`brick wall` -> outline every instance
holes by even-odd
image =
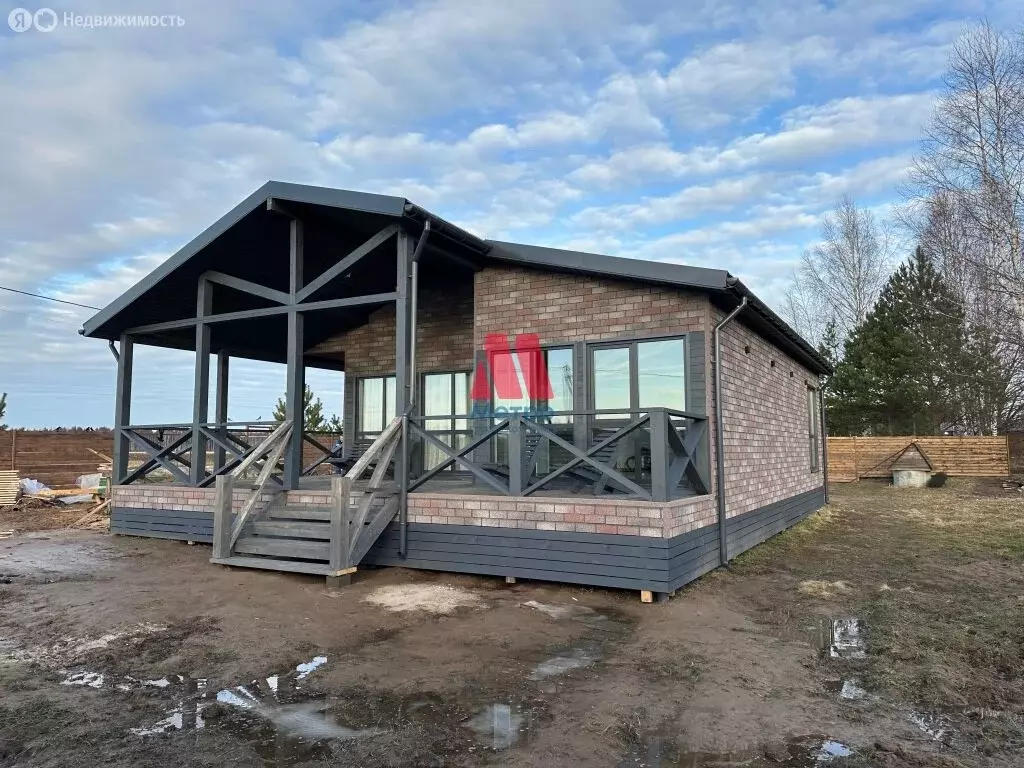
[[[112,506],[121,509],[131,508],[202,512],[213,512],[216,492],[214,488],[194,488],[190,487],[154,484],[113,485],[112,492]],[[233,510],[240,513],[242,507],[251,494],[251,490],[235,489],[233,493]],[[273,493],[263,493],[255,510],[260,510],[268,504],[273,497]]]
[[[725,463],[727,516],[731,517],[821,487],[824,481],[820,446],[818,471],[810,472],[810,450],[808,435],[807,386],[818,387],[818,377],[737,320],[725,328],[722,334]],[[708,371],[712,370],[710,363],[712,344],[708,341]],[[715,309],[713,322],[717,323],[723,316]],[[709,386],[709,409],[713,407]]]
[[[474,340],[477,349],[482,349],[486,334],[538,333],[543,344],[611,339],[638,335],[706,330],[709,304],[705,296],[671,288],[626,281],[509,267],[488,267],[475,274],[475,319]]]
[[[420,290],[417,329],[417,368],[419,372],[432,371],[471,370],[473,355],[473,287],[471,282],[456,282],[443,289],[424,287]],[[326,340],[309,351],[313,354],[344,352],[347,377],[395,373],[395,308],[393,303],[374,311],[365,325]]]
[[[545,498],[512,498],[500,496],[430,493],[414,493],[409,496],[409,522],[416,523],[467,525],[557,531],[660,537],[675,536],[714,522],[714,499],[708,495],[665,504],[648,502],[601,499],[577,500]],[[113,505],[118,508],[138,508],[213,512],[215,489],[198,489],[181,486],[130,485],[113,487]],[[331,503],[330,491],[292,491],[287,493],[289,503],[327,506]],[[233,500],[235,511],[239,510],[250,492],[236,489]],[[272,494],[264,494],[258,509],[270,502]]]

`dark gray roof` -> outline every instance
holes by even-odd
[[[293,206],[302,214],[331,220],[352,230],[355,236],[368,236],[391,220],[404,220],[412,229],[430,219],[432,231],[430,245],[458,255],[464,262],[480,266],[496,262],[515,264],[536,268],[670,285],[707,293],[715,305],[728,312],[746,297],[750,309],[742,314],[742,321],[818,374],[830,372],[829,362],[728,271],[482,239],[400,197],[269,181],[85,323],[81,333],[89,337],[116,338],[123,330],[146,323],[190,314],[189,301],[194,305],[194,293],[174,290],[179,279],[187,281],[210,267],[230,271],[233,266],[259,272],[265,283],[280,250],[268,249],[267,243],[276,233],[264,219],[268,198]]]

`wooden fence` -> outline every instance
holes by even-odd
[[[0,431],[0,470],[17,470],[21,478],[33,478],[53,488],[72,487],[79,476],[96,473],[98,466],[105,462],[93,450],[110,457],[113,447],[112,431],[106,429],[66,431],[56,430],[29,430],[12,429]]]
[[[32,430],[10,429],[0,431],[0,470],[16,470],[21,478],[35,479],[52,488],[64,488],[73,487],[78,476],[96,473],[100,464],[106,463],[92,451],[111,457],[113,449],[113,432],[108,429],[82,430]],[[304,443],[303,450],[304,467],[322,457],[322,452],[308,443]],[[264,432],[236,433],[241,441],[256,445],[268,435]],[[312,433],[313,437],[328,449],[339,436],[332,433]],[[132,452],[130,465],[137,466],[146,458],[145,454]],[[169,431],[165,438],[177,436],[182,433]],[[327,473],[330,467],[324,466],[320,470]]]
[[[878,478],[891,476],[891,467],[900,452],[913,442],[917,442],[925,452],[937,471],[942,471],[951,476],[986,477],[1006,477],[1010,472],[1008,442],[1006,436],[959,437],[955,436],[907,437],[828,437],[828,458],[829,480],[837,482],[846,482],[865,477]]]

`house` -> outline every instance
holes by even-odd
[[[365,563],[616,587],[666,594],[795,523],[827,501],[820,380],[829,363],[727,271],[484,240],[399,197],[269,182],[86,323],[83,335],[108,340],[118,359],[111,528],[114,533],[214,542],[214,562],[343,576]],[[184,424],[138,425],[131,423],[132,351],[137,344],[196,350],[194,411]],[[286,421],[275,427],[227,422],[230,358],[274,361],[286,365]],[[339,457],[302,430],[302,396],[308,367],[344,372],[344,446]],[[346,476],[323,474],[325,460],[340,461]],[[215,414],[208,413],[212,366],[216,370]],[[304,446],[325,452],[318,462],[304,462]],[[157,469],[173,482],[154,480]]]

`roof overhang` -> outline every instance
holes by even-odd
[[[443,260],[463,273],[501,262],[531,268],[667,285],[705,293],[721,309],[729,311],[747,297],[749,309],[740,319],[817,374],[831,372],[830,363],[737,279],[724,270],[617,257],[508,242],[484,240],[401,197],[269,181],[85,323],[82,335],[115,340],[128,330],[166,321],[193,318],[196,310],[196,288],[200,276],[211,269],[279,291],[288,289],[289,217],[280,215],[283,210],[303,221],[308,280],[391,223],[418,237],[428,220],[432,229],[426,245],[426,267]],[[220,346],[256,359],[279,361],[283,356],[281,316],[253,319],[245,329],[225,322],[214,336],[214,349]],[[351,293],[394,291],[394,259],[368,261],[346,289]],[[311,313],[322,317],[310,325],[309,342],[365,323],[370,307]],[[189,349],[195,334],[182,332],[139,337],[138,342]],[[451,272],[447,268],[436,272],[444,278]]]

